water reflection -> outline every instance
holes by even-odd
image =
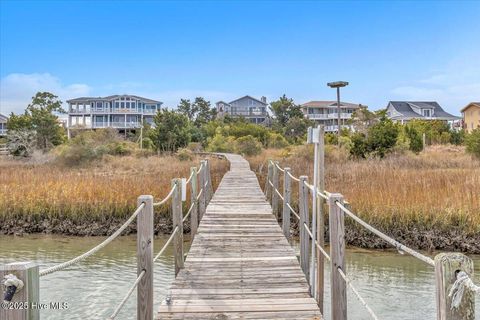
[[[97,254],[80,264],[69,267],[69,271],[59,272],[42,277],[40,283],[41,303],[57,302],[68,302],[69,310],[41,310],[41,319],[104,319],[109,316],[136,278],[136,245],[135,236],[125,236],[117,239]],[[347,250],[347,271],[355,286],[375,312],[382,319],[423,320],[435,320],[434,279],[433,268],[408,255],[401,255],[394,251],[375,251],[352,248]],[[88,250],[105,238],[93,237],[73,237],[38,235],[21,237],[0,236],[0,264],[16,261],[34,260],[41,264],[41,269],[66,261]],[[174,278],[172,250],[171,246],[155,264],[154,287],[155,306],[167,295],[167,289]],[[348,308],[349,319],[360,320],[371,319],[352,292],[348,291]],[[135,292],[117,319],[134,319],[136,314],[136,298]],[[325,305],[325,319],[330,319],[329,268],[327,263],[326,276]],[[164,236],[159,236],[154,242],[154,251],[157,252],[168,239]],[[478,269],[480,265],[480,256],[472,256]],[[480,302],[477,297],[476,311],[480,316]],[[480,284],[480,278],[477,272],[475,281]]]

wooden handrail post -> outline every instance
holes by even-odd
[[[331,286],[331,308],[332,320],[347,320],[347,306],[346,283],[336,269],[341,269],[346,275],[345,264],[345,246],[344,223],[344,215],[341,209],[336,204],[337,201],[343,204],[343,196],[337,193],[333,193],[328,196],[329,214],[330,248],[331,266],[331,278],[330,282]]]
[[[191,240],[193,241],[193,239],[197,231],[199,218],[198,215],[197,187],[197,168],[195,167],[191,167],[191,177],[192,175],[191,184],[191,194],[190,201],[192,208],[190,219]]]
[[[183,237],[183,215],[182,210],[181,189],[182,185],[180,179],[172,179],[172,187],[176,186],[172,199],[172,212],[173,230],[178,226],[178,230],[175,235],[173,241],[174,248],[175,268],[175,277],[184,266]]]
[[[274,215],[278,218],[279,206],[279,199],[280,199],[276,190],[278,190],[279,186],[279,175],[278,173],[279,171],[276,165],[279,162],[275,161],[272,165],[273,169],[273,173],[272,184],[273,184],[272,191],[272,210]]]
[[[308,234],[305,229],[305,225],[309,227],[309,216],[308,187],[305,185],[309,178],[306,176],[299,176],[299,209],[300,221],[299,225],[300,239],[300,263],[301,267],[308,281],[309,277],[309,257],[310,239]]]
[[[0,267],[0,280],[3,280],[5,275],[13,275],[23,283],[23,288],[19,289],[15,288],[8,288],[12,294],[14,289],[15,291],[9,303],[10,302],[19,307],[13,308],[0,308],[0,319],[36,320],[40,318],[39,309],[39,268],[37,264],[33,262],[17,262],[4,265]],[[3,285],[1,291],[2,296],[0,298],[3,302],[4,296]],[[23,308],[24,305],[27,308]]]
[[[207,206],[213,196],[213,189],[211,179],[211,169],[210,171],[211,166],[209,160],[207,159],[205,159],[206,167],[207,170],[205,171],[206,177],[206,185],[207,183],[206,190],[207,191],[206,196],[207,200],[206,198]]]
[[[146,204],[137,217],[137,276],[145,270],[145,274],[137,287],[137,319],[148,320],[153,320],[153,245],[154,235],[153,218],[154,214],[153,203],[153,196],[149,195],[141,195],[137,201],[137,205]]]
[[[475,320],[475,293],[467,289],[464,290],[463,296],[460,304],[458,308],[452,308],[452,297],[449,297],[449,293],[457,277],[458,272],[462,271],[471,276],[473,275],[474,267],[473,261],[468,257],[460,253],[439,253],[435,258],[435,271],[436,293],[437,316],[437,320]]]
[[[290,204],[291,198],[291,179],[289,175],[290,169],[291,168],[285,168],[284,171],[284,176],[283,195],[284,199],[283,200],[282,225],[283,232],[286,238],[290,240],[290,229],[291,215],[290,208],[287,206]]]
[[[265,194],[267,201],[269,201],[271,205],[271,203],[272,197],[271,199],[272,193],[272,189],[270,183],[272,180],[273,175],[272,160],[269,159],[268,161],[268,165],[267,178],[265,184]]]
[[[205,171],[205,167],[202,167],[202,170],[198,176],[198,181],[199,187],[198,191],[200,195],[199,200],[199,223],[203,217],[204,214],[206,209],[206,201],[204,183],[205,185],[205,177],[204,173]],[[201,165],[205,166],[203,161],[201,161]]]
[[[318,175],[318,185],[317,190],[322,193],[324,193],[325,187],[325,152],[324,129],[323,124],[318,126],[319,132],[319,141],[317,149],[318,155],[317,171]],[[324,260],[325,260],[323,255],[317,247],[316,257],[317,259],[316,292],[317,302],[321,312],[323,315],[324,307]],[[325,226],[324,215],[324,199],[316,194],[316,199],[317,203],[316,207],[317,211],[317,242],[323,249],[325,246],[325,231],[324,224]]]

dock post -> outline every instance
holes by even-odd
[[[192,167],[191,170],[191,177],[192,175],[191,184],[191,194],[190,201],[192,208],[190,219],[191,240],[193,241],[193,239],[197,231],[199,218],[198,220],[198,210],[197,189],[197,171],[196,167]]]
[[[274,215],[278,218],[279,208],[279,197],[277,192],[279,185],[279,171],[277,167],[278,161],[276,161],[272,163],[273,171],[273,178],[272,185],[273,183],[272,192],[272,210]]]
[[[144,208],[140,212],[137,217],[137,276],[145,270],[145,274],[137,286],[137,319],[148,320],[153,320],[153,240],[154,236],[153,221],[153,196],[149,195],[143,195],[138,198],[137,203],[138,205],[145,204]]]
[[[198,192],[200,196],[199,197],[199,223],[203,217],[204,214],[206,209],[206,204],[205,189],[204,184],[205,186],[205,177],[204,172],[206,171],[204,162],[202,159],[201,164],[202,167],[200,173],[198,176],[198,181],[199,187]]]
[[[465,288],[458,306],[452,308],[452,297],[449,296],[450,291],[454,283],[457,279],[457,274],[461,271],[465,272],[468,276],[473,276],[474,266],[473,261],[468,257],[460,253],[440,253],[434,258],[435,264],[436,300],[437,310],[437,320],[475,320],[475,293]]]
[[[12,285],[6,288],[2,286],[5,291],[1,290],[2,296],[0,298],[3,302],[6,293],[7,294],[10,292],[9,302],[18,307],[14,308],[0,308],[0,319],[36,320],[40,318],[39,309],[39,268],[37,264],[33,262],[17,262],[0,266],[0,281],[3,281],[5,276],[12,275],[22,282],[18,284],[18,289],[13,280]],[[27,308],[19,307],[19,306],[24,306]]]
[[[319,141],[317,150],[318,154],[317,173],[318,174],[317,187],[317,191],[324,194],[325,186],[325,144],[324,137],[325,133],[323,124],[318,126],[319,136]],[[316,296],[320,311],[323,315],[324,307],[324,256],[317,247],[316,257],[317,259],[317,274],[315,278],[317,282],[316,285]],[[324,202],[324,198],[318,195],[314,195],[317,202],[316,208],[317,212],[317,241],[320,247],[325,248],[325,235]]]
[[[172,187],[177,186],[173,194],[172,203],[172,213],[173,229],[178,228],[173,240],[174,244],[175,273],[175,277],[184,266],[183,240],[183,215],[182,211],[181,188],[181,179],[172,179]]]
[[[332,320],[347,320],[347,306],[346,283],[337,271],[339,268],[346,274],[345,265],[345,247],[344,224],[344,215],[341,209],[336,204],[337,201],[343,204],[343,196],[337,193],[333,193],[328,195],[329,215],[330,247],[331,267],[331,278],[330,282],[331,288],[331,308]]]
[[[308,178],[307,176],[299,176],[299,209],[300,221],[299,225],[300,239],[300,263],[301,267],[308,281],[309,277],[309,257],[310,239],[308,234],[304,228],[309,226],[309,217],[308,194],[308,188],[306,185]]]
[[[284,174],[283,197],[284,197],[283,202],[282,225],[283,232],[286,238],[290,240],[290,234],[291,214],[289,206],[291,199],[291,179],[289,174],[290,170],[290,168],[285,168],[284,170]]]
[[[211,166],[209,160],[207,159],[205,159],[206,167],[207,170],[205,171],[206,179],[205,177],[206,185],[206,202],[208,206],[208,204],[213,196],[213,189],[211,179],[211,169],[210,171]]]
[[[273,175],[272,160],[269,159],[268,162],[268,167],[267,178],[265,184],[265,194],[267,201],[271,203],[272,189],[270,183],[272,180]]]

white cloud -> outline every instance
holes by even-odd
[[[51,92],[58,96],[63,101],[76,97],[89,95],[91,88],[85,84],[70,84],[66,85],[61,82],[60,79],[48,73],[36,73],[30,74],[16,73],[12,73],[0,79],[0,111],[7,114],[11,112],[18,113],[23,113],[24,110],[31,101],[31,98],[39,91],[46,91]]]

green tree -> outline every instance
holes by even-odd
[[[351,137],[351,143],[350,153],[352,157],[357,158],[366,158],[366,157],[368,150],[367,151],[366,137],[364,133],[356,132],[358,133],[354,133]]]
[[[296,105],[293,100],[294,99],[288,98],[285,94],[277,100],[270,103],[270,109],[274,116],[274,126],[279,130],[283,128],[291,118],[303,118],[304,116],[299,105]]]
[[[193,103],[188,99],[181,99],[180,103],[177,107],[178,112],[184,115],[198,128],[207,123],[215,119],[216,115],[216,109],[211,107],[210,101],[205,100],[203,97],[196,97]]]
[[[283,133],[285,137],[286,137],[292,142],[300,143],[304,141],[306,136],[307,131],[309,126],[313,126],[313,122],[309,120],[302,117],[293,117],[288,120],[283,129]]]
[[[465,138],[466,151],[476,157],[480,159],[480,128],[474,129],[471,133],[466,135]]]
[[[47,92],[39,92],[32,98],[32,102],[28,106],[24,114],[16,116],[12,114],[7,124],[7,129],[12,130],[12,134],[16,131],[34,131],[35,133],[36,147],[44,151],[48,150],[55,146],[59,145],[65,141],[65,134],[64,129],[58,124],[58,116],[54,113],[65,113],[61,106],[62,102],[54,94]]]
[[[187,146],[191,139],[191,125],[189,119],[185,115],[175,111],[170,111],[166,109],[162,109],[155,115],[154,120],[155,127],[150,132],[150,137],[154,144],[157,150],[164,152],[168,151],[173,152],[177,151],[178,148]]]

